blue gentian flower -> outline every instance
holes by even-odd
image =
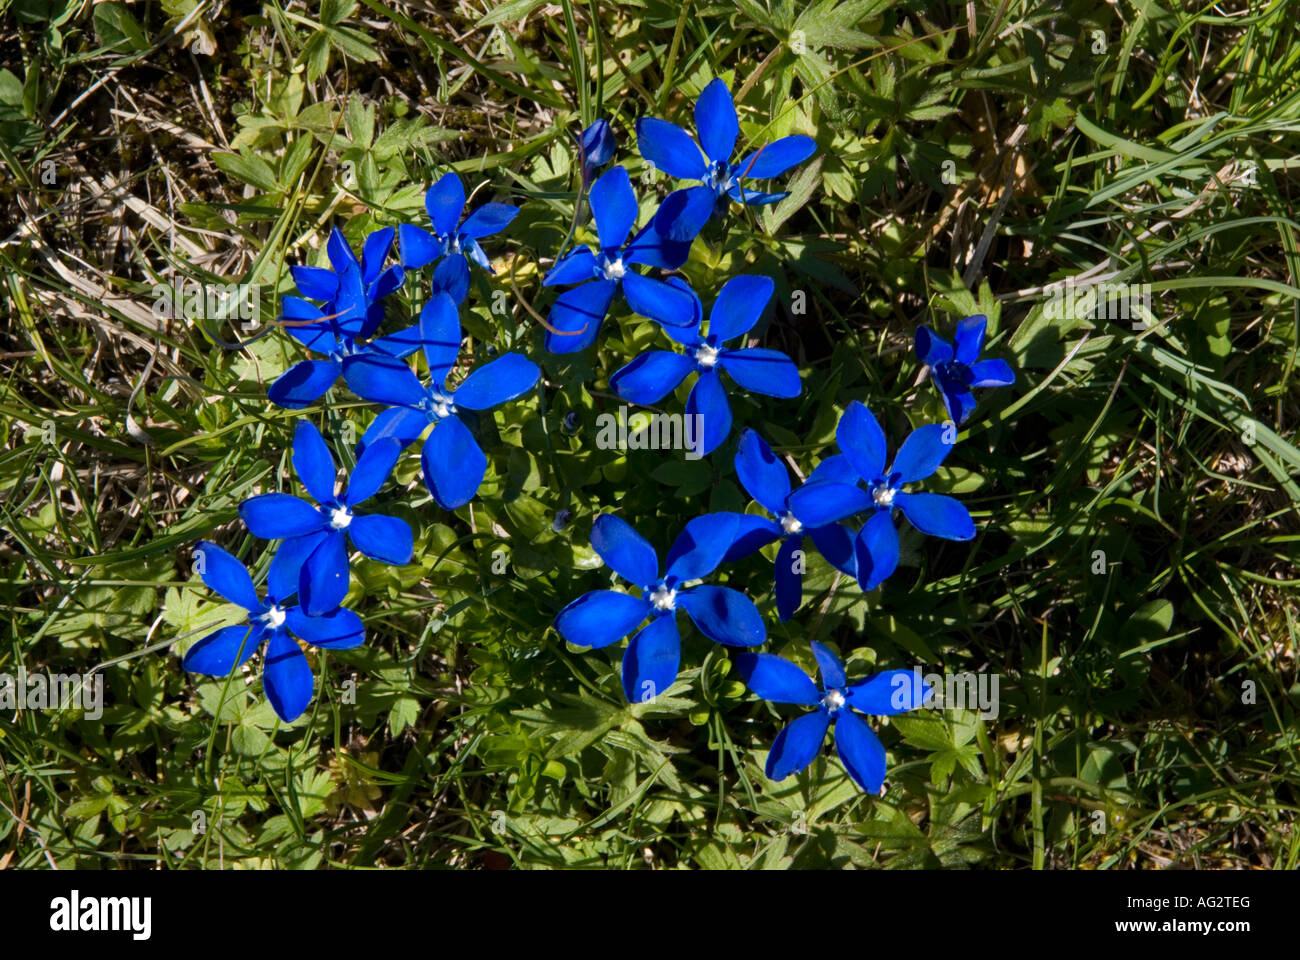
[[[602,118],[597,120],[584,130],[580,139],[584,183],[590,178],[590,174],[606,164],[612,159],[616,145],[612,129],[608,121]]]
[[[357,447],[364,453],[385,438],[395,438],[403,447],[415,441],[431,424],[433,428],[423,446],[422,461],[424,480],[438,505],[452,511],[473,499],[485,475],[487,463],[485,455],[460,417],[459,410],[484,411],[514,399],[533,388],[541,376],[539,367],[518,353],[507,353],[475,369],[453,390],[445,381],[457,362],[462,336],[456,305],[446,293],[439,293],[423,308],[420,320],[421,338],[431,378],[427,386],[401,361],[375,356],[344,363],[344,377],[354,393],[366,400],[391,406],[374,420]]]
[[[732,415],[720,371],[725,370],[737,384],[750,391],[784,399],[798,396],[802,389],[797,367],[784,353],[764,348],[727,348],[723,344],[746,334],[758,321],[772,295],[774,285],[771,277],[743,275],[732,278],[722,287],[710,311],[707,336],[702,335],[702,324],[684,325],[689,317],[685,312],[677,319],[683,322],[663,327],[670,337],[687,348],[686,353],[656,350],[643,353],[609,377],[611,389],[628,402],[646,405],[657,403],[693,372],[699,374],[686,403],[686,413],[699,416],[702,430],[701,455],[709,454],[723,442],[731,431]],[[693,292],[691,313],[698,317],[703,313]],[[683,283],[678,289],[691,292]]]
[[[518,213],[518,207],[492,201],[479,206],[460,222],[466,199],[463,186],[457,174],[450,172],[442,176],[425,194],[425,206],[433,227],[432,233],[410,224],[399,225],[398,234],[402,266],[411,269],[417,269],[442,257],[462,253],[489,273],[494,271],[478,240],[495,234],[506,228]]]
[[[930,369],[950,417],[955,424],[964,423],[977,404],[971,388],[1007,386],[1015,383],[1015,375],[1007,362],[999,359],[977,361],[983,345],[987,321],[983,314],[963,318],[957,325],[954,347],[925,326],[918,327],[915,333],[915,352],[918,359]]]
[[[795,704],[817,708],[788,723],[777,736],[769,752],[765,771],[770,780],[779,781],[806,768],[820,751],[829,727],[834,724],[836,750],[850,777],[862,789],[872,795],[881,794],[886,772],[886,751],[876,734],[854,711],[875,716],[889,716],[922,707],[931,691],[923,681],[918,685],[915,673],[905,670],[886,670],[849,685],[842,663],[823,643],[811,642],[822,680],[820,688],[802,669],[782,657],[764,653],[739,655],[735,660],[740,676],[754,694],[771,702]]]
[[[675,178],[701,181],[703,185],[678,191],[666,198],[657,217],[657,230],[674,240],[690,242],[712,215],[723,216],[732,201],[748,205],[772,204],[789,194],[746,191],[742,181],[776,178],[817,151],[814,139],[800,134],[783,137],[742,158],[734,166],[730,161],[739,132],[738,115],[725,81],[715,77],[701,92],[694,109],[700,146],[678,125],[654,118],[641,118],[637,123],[639,150],[645,159]]]
[[[914,429],[901,445],[892,465],[885,469],[887,450],[885,435],[876,419],[864,405],[855,400],[846,410],[837,425],[836,438],[844,459],[831,458],[820,466],[816,482],[841,489],[820,499],[835,508],[817,519],[829,522],[866,510],[872,513],[855,539],[855,560],[859,584],[864,591],[871,591],[895,571],[899,558],[899,541],[893,518],[894,509],[899,509],[911,524],[923,534],[958,541],[971,540],[976,532],[968,509],[952,497],[931,493],[903,491],[904,485],[930,478],[951,450],[953,425],[929,424]],[[844,482],[851,467],[853,483],[864,482],[867,490]],[[804,492],[814,487],[813,476],[803,488]]]
[[[319,615],[340,605],[349,586],[348,540],[368,558],[401,566],[412,561],[413,534],[406,521],[381,514],[354,514],[354,508],[378,492],[390,475],[403,446],[392,438],[372,444],[362,453],[343,493],[336,492],[336,464],[319,430],[308,420],[298,421],[293,444],[293,464],[299,479],[317,504],[286,493],[273,492],[249,498],[239,505],[239,513],[251,533],[263,539],[284,539],[272,562],[268,584],[273,594],[282,598],[297,593],[301,606],[308,615]]]
[[[381,324],[384,314],[382,299],[402,285],[404,273],[400,265],[382,268],[393,243],[393,227],[371,232],[364,244],[361,262],[336,226],[327,241],[327,251],[332,269],[303,266],[290,267],[301,296],[285,296],[281,319],[290,335],[312,351],[327,356],[327,360],[302,360],[280,376],[267,391],[270,400],[291,410],[306,407],[324,395],[339,377],[344,357],[373,350],[395,356],[405,356],[417,348],[410,330],[366,344]],[[323,301],[323,308],[312,304],[309,300]]]
[[[623,658],[622,685],[629,702],[646,702],[666,690],[677,677],[680,659],[680,641],[675,610],[684,608],[697,629],[716,642],[732,646],[754,646],[765,642],[766,630],[762,617],[749,599],[734,589],[703,584],[686,586],[689,582],[704,579],[716,568],[734,539],[740,516],[729,512],[701,516],[689,521],[668,552],[666,573],[661,576],[657,552],[629,524],[611,513],[599,516],[592,527],[591,544],[607,565],[641,591],[640,596],[609,589],[589,592],[570,603],[555,618],[555,626],[564,639],[576,645],[602,648],[617,642],[650,617],[650,622],[633,637]]]
[[[265,603],[260,599],[244,566],[228,552],[213,543],[201,541],[196,545],[195,556],[203,582],[226,600],[248,610],[247,624],[228,626],[203,637],[187,650],[181,664],[186,671],[213,676],[226,676],[249,659],[266,641],[267,647],[263,670],[263,686],[275,712],[285,722],[292,722],[300,716],[311,701],[314,677],[295,636],[313,646],[330,649],[351,649],[365,642],[365,633],[361,619],[354,611],[339,607],[316,616],[309,616],[300,606],[283,604],[283,596],[270,588]]]
[[[790,620],[802,601],[802,557],[795,556],[803,550],[805,533],[810,537],[822,556],[847,575],[855,577],[853,533],[840,523],[821,523],[821,517],[840,514],[843,507],[835,501],[846,494],[856,502],[851,485],[811,482],[792,493],[786,467],[757,432],[749,428],[742,436],[735,462],[736,475],[749,495],[776,519],[748,514],[742,515],[736,539],[724,558],[727,563],[742,559],[769,543],[782,540],[775,563],[775,593],[780,621]]]
[[[663,324],[691,323],[692,297],[664,282],[641,275],[630,268],[634,263],[673,269],[685,261],[689,243],[673,253],[648,225],[630,243],[626,242],[638,215],[636,198],[624,167],[616,165],[593,183],[589,194],[600,250],[579,246],[560,259],[543,280],[544,285],[581,284],[561,294],[551,308],[545,346],[550,353],[580,352],[594,342],[615,294],[621,289],[631,310]]]

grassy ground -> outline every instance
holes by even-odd
[[[1294,197],[1300,185],[1300,3],[1104,4],[817,2],[461,3],[2,0],[0,273],[7,322],[0,336],[0,671],[79,671],[108,660],[104,713],[7,711],[0,718],[0,867],[516,866],[711,867],[1294,867],[1299,863],[1296,638],[1300,263]],[[832,450],[837,413],[857,398],[881,415],[892,433],[945,415],[911,351],[912,328],[987,313],[992,347],[1019,371],[1015,387],[987,392],[939,482],[970,505],[980,532],[969,545],[908,538],[901,570],[873,595],[813,564],[802,614],[778,624],[764,558],[726,570],[767,615],[771,649],[805,661],[808,639],[830,643],[861,673],[874,664],[999,674],[1000,715],[929,711],[879,727],[891,756],[887,794],[864,798],[828,753],[803,777],[772,784],[761,766],[779,721],[700,635],[686,637],[683,683],[651,705],[626,706],[618,684],[619,650],[568,648],[549,625],[560,606],[601,582],[586,538],[594,515],[617,508],[659,547],[704,509],[745,509],[727,446],[703,462],[591,444],[610,373],[655,340],[654,326],[617,310],[596,349],[571,360],[543,355],[539,323],[553,296],[538,280],[574,218],[573,134],[607,115],[647,212],[670,185],[636,154],[633,121],[648,114],[690,123],[694,95],[715,75],[729,81],[748,143],[799,131],[818,139],[818,158],[791,175],[791,199],[701,238],[685,271],[705,299],[741,269],[775,276],[780,304],[762,338],[797,359],[806,380],[798,401],[740,400],[736,411],[804,472]],[[417,528],[417,562],[400,570],[354,562],[353,605],[366,616],[366,647],[316,658],[317,700],[296,724],[278,724],[253,673],[231,685],[182,673],[177,654],[220,608],[189,568],[192,543],[210,537],[263,571],[270,555],[239,523],[234,506],[250,493],[289,487],[287,452],[297,414],[270,405],[265,385],[302,352],[281,330],[259,338],[292,285],[286,266],[317,259],[330,224],[349,234],[422,217],[422,191],[446,169],[524,210],[492,250],[499,276],[477,284],[462,322],[478,343],[512,344],[543,364],[546,388],[499,414],[482,495],[452,516],[432,504],[409,457],[382,500]],[[1146,321],[1049,315],[1043,288],[1074,278],[1151,285]],[[254,283],[262,319],[158,317],[156,283]],[[373,414],[341,386],[305,414],[337,435]],[[414,313],[423,283],[410,279],[389,313]]]

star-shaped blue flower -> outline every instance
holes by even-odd
[[[812,647],[822,680],[820,688],[802,669],[782,657],[764,653],[739,655],[735,662],[741,677],[754,694],[772,702],[809,706],[817,709],[793,720],[780,731],[769,752],[765,771],[770,780],[779,781],[806,768],[820,751],[829,727],[834,724],[836,751],[850,776],[861,789],[872,795],[881,794],[886,772],[886,751],[876,734],[854,711],[875,716],[891,716],[923,706],[931,691],[923,682],[918,684],[914,672],[903,670],[884,671],[850,685],[841,662],[827,647],[813,640]]]
[[[749,599],[734,589],[704,584],[685,586],[708,576],[718,565],[734,539],[740,516],[729,512],[701,516],[689,521],[668,552],[666,573],[661,576],[657,552],[630,525],[611,513],[596,518],[591,535],[592,546],[610,568],[642,591],[640,596],[609,589],[589,592],[570,603],[555,618],[555,626],[564,639],[576,645],[602,648],[617,642],[650,617],[651,621],[632,638],[623,659],[622,682],[628,702],[646,702],[666,690],[677,677],[680,660],[680,641],[675,612],[683,608],[697,628],[713,641],[731,646],[756,646],[766,641],[766,630],[762,617]]]
[[[263,670],[263,687],[277,715],[287,723],[299,718],[311,700],[314,680],[311,669],[294,636],[314,646],[330,649],[351,649],[365,642],[363,621],[352,610],[338,607],[317,616],[308,616],[299,605],[283,605],[282,596],[270,588],[265,602],[261,600],[244,566],[228,552],[213,543],[201,540],[194,551],[196,566],[204,583],[226,600],[248,610],[247,624],[227,626],[203,637],[187,650],[181,663],[184,670],[211,676],[225,676],[248,660],[266,641],[267,647]]]
[[[792,493],[786,468],[759,434],[750,428],[743,433],[735,461],[736,472],[743,488],[776,519],[748,514],[742,515],[736,539],[724,558],[725,562],[734,562],[777,540],[782,540],[775,563],[775,593],[780,621],[790,620],[802,601],[803,558],[804,536],[809,536],[823,557],[849,576],[856,576],[852,532],[840,523],[820,523],[822,517],[836,515],[861,504],[851,485],[818,482],[813,480]],[[837,502],[847,496],[851,502],[847,505]]]
[[[381,514],[356,514],[353,509],[379,491],[390,475],[403,446],[392,438],[372,444],[362,452],[343,492],[336,487],[337,467],[322,435],[309,420],[298,421],[293,446],[294,470],[316,504],[289,494],[276,492],[251,497],[239,505],[239,513],[251,533],[263,539],[284,539],[272,562],[268,584],[273,594],[283,598],[297,593],[300,604],[307,615],[319,615],[340,605],[349,586],[348,540],[368,558],[399,566],[412,561],[413,534],[406,521]]]
[[[893,517],[894,510],[899,509],[911,524],[923,534],[958,541],[971,540],[976,532],[967,508],[952,497],[931,493],[903,491],[903,486],[924,480],[934,474],[952,448],[955,438],[955,426],[931,423],[914,429],[901,445],[892,465],[886,469],[887,446],[885,436],[877,420],[864,405],[855,400],[846,410],[837,425],[836,438],[844,459],[833,457],[819,466],[817,482],[839,487],[834,498],[823,498],[836,509],[816,518],[827,523],[866,510],[871,514],[855,540],[855,560],[859,584],[864,591],[871,591],[895,571],[899,558],[899,540]],[[865,484],[866,489],[854,486],[845,491],[847,479]],[[812,476],[803,490],[814,487]]]
[[[745,335],[756,324],[772,295],[774,284],[770,277],[743,275],[732,278],[721,289],[709,313],[707,337],[702,334],[702,323],[689,324],[689,315],[683,311],[678,324],[663,327],[670,337],[686,347],[686,354],[657,350],[641,354],[610,377],[610,387],[622,398],[637,404],[656,404],[693,372],[699,374],[686,403],[687,415],[699,415],[702,441],[698,453],[703,456],[715,450],[731,432],[732,415],[720,372],[724,369],[736,383],[750,391],[784,399],[797,397],[802,389],[797,367],[783,352],[762,348],[727,348],[724,343]],[[691,314],[697,317],[703,314],[698,299],[683,282],[678,288],[692,296]]]
[[[417,269],[442,257],[462,253],[489,273],[494,273],[489,260],[478,241],[504,230],[519,212],[517,208],[508,204],[489,202],[478,207],[461,222],[466,199],[463,186],[457,174],[450,172],[441,177],[425,194],[425,206],[433,228],[431,232],[409,224],[399,225],[398,232],[401,264],[408,269]]]
[[[383,265],[393,244],[393,228],[378,229],[366,238],[360,263],[337,226],[327,240],[327,252],[332,269],[304,266],[290,267],[301,296],[285,296],[280,319],[291,336],[311,351],[327,356],[327,360],[302,360],[280,376],[267,391],[270,400],[291,410],[306,407],[324,395],[340,376],[343,358],[371,351],[402,357],[416,349],[412,329],[367,344],[385,317],[382,299],[402,285],[405,272],[397,265],[384,269]],[[322,301],[323,306],[318,307],[308,300]]]
[[[658,215],[658,231],[674,240],[691,242],[711,216],[724,216],[732,201],[748,205],[772,204],[789,194],[746,191],[742,181],[776,178],[817,151],[814,139],[800,134],[783,137],[751,153],[733,165],[730,161],[739,132],[738,116],[726,82],[717,77],[704,88],[696,102],[694,111],[700,146],[678,125],[654,118],[643,118],[637,122],[638,144],[642,157],[675,178],[701,181],[702,185],[675,192],[665,199]]]
[[[404,447],[415,441],[430,425],[434,426],[421,450],[424,480],[438,505],[452,511],[473,499],[486,473],[486,457],[459,414],[459,410],[485,411],[513,399],[532,389],[540,378],[539,367],[518,353],[507,353],[475,369],[454,389],[447,385],[447,378],[457,362],[462,336],[456,305],[446,293],[439,293],[424,307],[420,318],[421,340],[430,372],[430,382],[425,386],[404,362],[377,356],[344,362],[344,377],[354,393],[366,400],[391,406],[374,420],[357,446],[364,456],[372,444],[393,437]]]
[[[631,268],[635,263],[675,270],[685,260],[690,244],[677,245],[680,249],[670,250],[648,225],[630,243],[626,242],[638,216],[638,205],[626,170],[618,165],[597,179],[590,189],[589,201],[595,221],[599,248],[577,247],[559,260],[543,280],[544,286],[581,284],[561,294],[551,308],[545,344],[549,352],[561,354],[581,351],[593,343],[616,293],[621,289],[629,307],[636,313],[668,325],[691,323],[692,297],[662,281],[643,276]]]
[[[929,368],[951,419],[959,425],[969,418],[977,404],[971,388],[1007,386],[1015,383],[1015,374],[1007,362],[999,359],[978,361],[985,335],[987,320],[985,315],[974,315],[959,321],[955,334],[956,348],[924,325],[915,331],[915,353],[919,360]]]

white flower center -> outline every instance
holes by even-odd
[[[704,369],[710,369],[717,363],[719,352],[717,349],[707,344],[701,344],[695,351],[695,358],[700,367]]]
[[[623,278],[626,273],[626,268],[621,258],[606,263],[603,270],[603,278],[609,280],[615,280]]]
[[[352,516],[348,508],[340,506],[333,509],[330,514],[330,526],[336,530],[344,530],[349,526],[352,520]]]
[[[272,628],[276,629],[282,626],[286,619],[286,613],[277,605],[273,605],[264,615],[266,623]]]
[[[872,492],[872,496],[875,503],[879,506],[884,507],[888,507],[892,506],[897,489],[882,484],[876,487]]]
[[[802,531],[803,527],[802,523],[791,513],[787,512],[781,519],[781,525],[785,534],[790,535],[798,534]]]
[[[843,708],[846,702],[843,693],[839,690],[833,689],[828,691],[823,698],[822,702],[828,709],[833,711]]]
[[[430,409],[436,418],[441,419],[445,418],[454,414],[456,409],[452,397],[449,395],[434,392],[431,397]]]
[[[649,599],[655,609],[661,611],[669,611],[675,608],[675,604],[676,590],[668,587],[665,585],[660,585],[651,595]]]

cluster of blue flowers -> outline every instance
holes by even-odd
[[[296,363],[268,389],[271,400],[293,410],[314,404],[341,378],[357,397],[383,407],[356,446],[356,467],[341,493],[328,445],[310,421],[299,421],[293,445],[294,470],[313,502],[275,491],[241,503],[238,513],[254,536],[282,541],[270,565],[265,603],[238,561],[212,543],[199,544],[204,583],[248,612],[248,626],[228,627],[199,640],[184,656],[185,670],[225,676],[267,641],[263,685],[278,716],[293,721],[311,701],[312,674],[294,637],[323,648],[342,649],[364,642],[364,628],[356,614],[342,606],[349,587],[349,544],[370,559],[398,565],[411,562],[413,535],[404,520],[354,509],[382,489],[403,451],[422,436],[422,476],[435,502],[449,511],[473,500],[488,463],[461,411],[484,411],[520,397],[538,385],[540,370],[522,354],[505,353],[455,379],[463,342],[458,309],[468,295],[471,263],[493,272],[480,241],[505,229],[519,211],[504,203],[485,203],[463,217],[466,197],[458,176],[449,172],[426,192],[430,229],[407,224],[370,233],[359,261],[337,228],[326,246],[331,268],[293,267],[299,295],[284,298],[282,323],[306,349],[327,358]],[[1004,360],[980,360],[986,318],[969,316],[957,326],[955,347],[924,326],[916,331],[916,352],[939,389],[952,422],[920,426],[907,435],[890,461],[885,433],[867,406],[853,401],[836,427],[838,453],[825,459],[796,487],[769,444],[753,429],[743,432],[733,466],[742,486],[766,514],[712,513],[688,521],[661,564],[654,548],[617,514],[601,514],[593,523],[590,542],[608,567],[637,590],[597,589],[572,600],[554,619],[558,634],[575,645],[602,649],[632,634],[622,660],[622,685],[629,702],[647,702],[673,686],[681,666],[678,608],[706,638],[730,647],[751,648],[766,643],[766,626],[753,601],[735,589],[705,582],[717,569],[777,542],[773,589],[779,618],[788,621],[800,608],[806,541],[836,569],[871,592],[893,573],[900,558],[896,511],[922,534],[957,541],[973,539],[976,529],[967,508],[952,497],[914,489],[938,470],[975,405],[973,388],[1011,384],[1015,376]],[[736,205],[776,203],[787,194],[751,190],[746,182],[772,180],[813,155],[817,144],[802,134],[777,139],[732,163],[740,126],[728,87],[717,78],[703,89],[695,106],[697,140],[677,125],[647,117],[636,124],[640,155],[654,168],[695,185],[672,191],[639,229],[637,202],[628,173],[621,165],[596,175],[614,157],[614,138],[605,120],[587,129],[580,139],[582,185],[595,222],[596,246],[561,251],[542,284],[565,287],[550,308],[545,346],[553,354],[575,353],[592,345],[617,294],[634,313],[655,321],[676,349],[648,350],[609,376],[610,389],[631,404],[656,404],[694,375],[685,410],[701,423],[697,454],[709,455],[727,441],[733,425],[727,384],[783,400],[801,394],[800,370],[785,353],[744,344],[773,297],[772,278],[741,274],[722,285],[708,312],[678,270],[701,231]],[[885,716],[922,705],[928,695],[907,671],[885,671],[850,685],[841,662],[822,644],[811,644],[822,686],[789,661],[763,652],[738,654],[736,669],[759,698],[816,708],[782,729],[769,752],[767,775],[777,781],[803,769],[816,757],[832,723],[840,760],[862,790],[879,793],[885,777],[885,747],[854,711]],[[431,293],[417,324],[379,337],[385,297],[432,263]],[[422,349],[428,367],[427,383],[407,363]],[[399,262],[388,265],[396,235]]]

